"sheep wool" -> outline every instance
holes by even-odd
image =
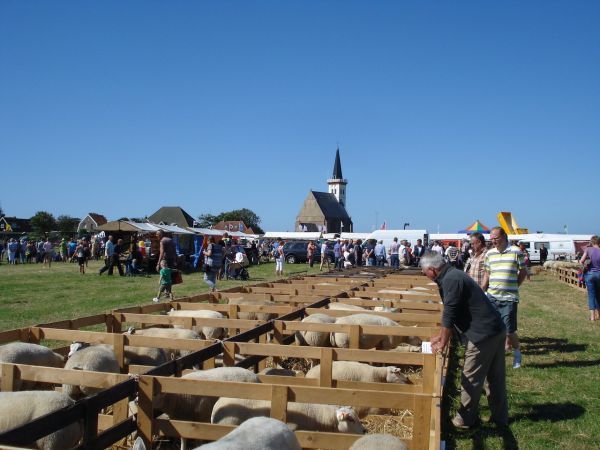
[[[64,365],[64,357],[43,346],[35,344],[22,342],[13,342],[0,346],[0,362],[16,364],[20,364],[51,367],[62,368]],[[37,382],[16,380],[15,386],[15,390],[26,390],[33,389],[37,384]]]
[[[304,345],[316,347],[324,347],[330,345],[330,333],[326,332],[310,331],[297,331],[295,334],[295,340],[297,345]],[[335,318],[325,314],[318,314],[313,314],[306,317],[301,321],[304,323],[335,323]]]
[[[264,417],[255,417],[244,422],[234,430],[222,438],[212,443],[201,446],[194,450],[237,450],[241,449],[250,450],[300,450],[301,447],[295,435],[286,424],[275,419]]]
[[[355,441],[349,450],[408,450],[408,448],[404,442],[397,437],[387,434],[368,434]]]
[[[7,431],[30,422],[39,417],[64,408],[73,405],[74,401],[66,394],[53,391],[23,391],[19,392],[0,392],[0,433]],[[42,450],[63,450],[75,446],[81,438],[82,434],[81,424],[76,422],[36,441],[36,448]]]
[[[364,434],[365,431],[356,412],[352,408],[344,407],[337,407],[329,405],[289,402],[287,410],[287,423],[291,430],[302,430]],[[215,403],[211,417],[211,422],[215,424],[238,425],[253,417],[270,417],[270,401],[233,398],[222,397]]]
[[[92,345],[73,352],[66,363],[64,368],[69,369],[115,373],[120,373],[120,368],[116,356],[112,347],[107,345]],[[95,388],[63,384],[63,391],[73,399],[77,399],[94,394],[102,390],[101,388]],[[77,344],[73,344],[72,347],[77,346]]]
[[[207,310],[179,310],[171,309],[167,314],[174,317],[191,317],[202,318],[225,319],[224,315],[217,311]],[[200,327],[193,326],[193,330],[201,334],[204,339],[212,340],[223,339],[226,335],[226,330],[221,327],[202,326]],[[176,324],[173,328],[181,329],[184,327]]]
[[[157,400],[157,408],[162,410],[172,419],[208,422],[210,418],[213,407],[218,398],[183,394],[161,394]],[[237,367],[219,367],[214,369],[194,371],[182,376],[182,379],[200,380],[260,383],[258,376],[249,370]]]

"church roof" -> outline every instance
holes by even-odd
[[[330,193],[322,192],[311,191],[316,200],[319,207],[325,216],[328,220],[332,219],[351,220],[344,206],[340,204],[334,194]]]
[[[189,227],[193,226],[194,218],[181,208],[176,206],[174,207],[163,207],[147,218],[150,222],[159,224],[161,223],[169,225],[174,224],[180,227]]]
[[[332,178],[335,179],[343,179],[342,172],[340,157],[339,152],[339,146],[336,151],[335,164],[334,162],[333,174]]]

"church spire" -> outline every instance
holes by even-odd
[[[336,154],[332,178],[327,181],[329,189],[328,188],[329,193],[333,194],[341,205],[345,207],[346,205],[346,190],[347,180],[343,179],[339,150],[339,146],[337,147]]]
[[[343,180],[342,171],[340,158],[339,151],[339,146],[338,145],[336,152],[335,162],[334,164],[332,180],[333,179]]]

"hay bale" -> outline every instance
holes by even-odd
[[[361,422],[367,431],[368,434],[380,433],[393,435],[401,439],[412,439],[413,423],[413,415],[411,411],[407,410],[391,410],[391,414],[387,415],[369,415],[362,419]]]

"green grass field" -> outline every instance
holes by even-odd
[[[495,449],[510,448],[533,449],[587,449],[600,448],[600,323],[588,322],[586,294],[560,283],[548,275],[542,274],[522,286],[522,300],[519,312],[519,331],[523,346],[523,367],[517,371],[509,367],[512,358],[507,358],[508,386],[511,422],[510,431],[502,432],[487,424],[474,431],[454,431],[448,421],[443,422],[443,438],[447,443],[447,448],[470,449]],[[149,303],[156,294],[159,279],[155,274],[149,278],[136,277],[97,276],[100,262],[91,262],[87,275],[80,275],[76,264],[55,263],[50,270],[39,265],[9,266],[3,263],[0,267],[0,330],[105,312],[113,308]],[[207,292],[200,273],[184,276],[184,283],[174,287],[175,297]],[[250,268],[250,284],[275,279],[273,262]],[[452,413],[456,407],[460,349],[449,374],[451,396],[446,403]],[[306,272],[309,266],[303,265],[286,265],[286,274]],[[241,282],[230,281],[219,283],[218,288],[225,289]],[[489,416],[484,398],[482,404],[482,416],[484,420]],[[319,272],[317,266],[307,273]]]

